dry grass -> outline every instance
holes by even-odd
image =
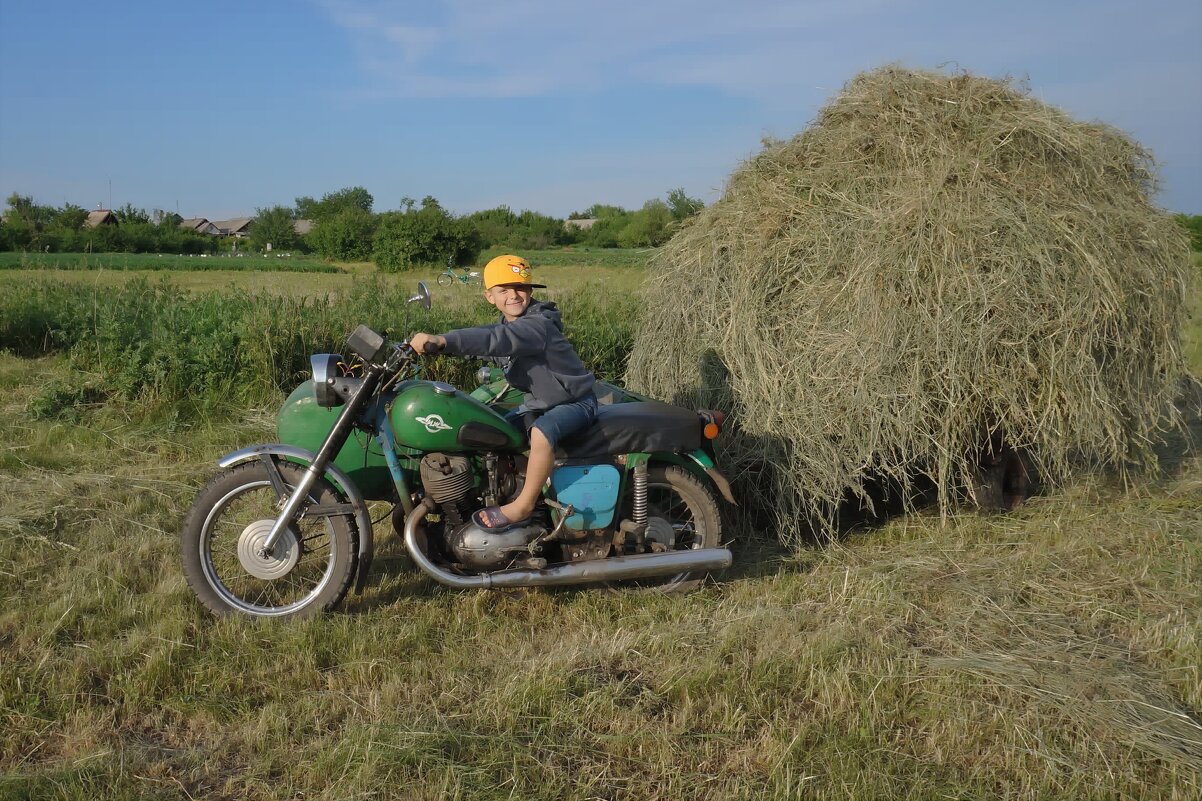
[[[0,356],[0,722],[0,798],[182,798],[653,799],[1078,798],[1193,799],[1202,793],[1202,592],[1202,464],[1197,447],[1179,441],[1164,480],[1131,491],[1089,480],[1002,517],[914,515],[817,550],[788,553],[752,542],[735,543],[737,570],[726,581],[685,597],[611,595],[599,592],[452,593],[413,573],[397,542],[380,529],[373,582],[338,615],[280,625],[211,618],[191,596],[180,575],[176,533],[185,509],[218,453],[271,436],[270,413],[184,432],[93,414],[82,425],[28,421],[22,409],[61,364]],[[1201,395],[1187,411],[1197,424]]]
[[[1099,478],[1084,479],[1006,516],[917,514],[812,550],[788,552],[769,542],[736,541],[736,569],[721,582],[683,598],[576,592],[450,592],[413,573],[398,542],[380,525],[371,582],[336,615],[275,625],[213,618],[191,596],[180,573],[177,536],[186,507],[222,452],[273,437],[273,410],[245,410],[235,420],[181,426],[130,421],[119,404],[70,421],[31,420],[28,405],[67,371],[61,359],[20,359],[0,352],[0,799],[514,799],[648,801],[687,799],[1195,799],[1202,795],[1202,451],[1182,435],[1162,449],[1163,477],[1131,489]],[[635,291],[638,277],[578,272],[552,283],[572,325],[600,326],[605,315],[577,296]],[[1202,392],[1181,405],[1193,436],[1202,437]],[[436,303],[468,310],[474,296],[436,289]]]
[[[933,482],[944,512],[973,480],[977,465],[1003,442],[1030,454],[1046,481],[1057,485],[1082,467],[1149,467],[1184,369],[1180,341],[1183,307],[1194,272],[1182,228],[1149,201],[1155,170],[1149,154],[1121,133],[1102,124],[1077,122],[1008,83],[970,76],[911,71],[889,67],[860,75],[823,109],[814,125],[788,142],[773,142],[731,176],[725,195],[673,239],[653,261],[645,322],[631,357],[629,379],[650,394],[733,411],[739,433],[726,441],[725,463],[744,467],[744,495],[762,522],[796,544],[815,520],[830,533],[848,497],[869,508],[882,484],[908,502],[919,478]]]

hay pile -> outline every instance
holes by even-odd
[[[760,506],[789,541],[817,522],[830,531],[848,498],[870,506],[871,488],[886,484],[908,498],[918,480],[932,479],[944,509],[960,495],[1002,441],[1029,454],[1045,480],[1056,483],[1083,465],[1154,466],[1153,446],[1184,368],[1177,342],[1191,268],[1187,237],[1171,217],[1151,203],[1155,174],[1150,154],[1122,133],[1103,124],[1077,122],[1008,81],[888,67],[857,75],[823,110],[812,126],[788,142],[771,142],[731,176],[725,194],[664,246],[652,264],[643,320],[626,376],[631,386],[658,397],[728,410],[739,429],[721,445],[724,467],[742,477],[742,503]]]

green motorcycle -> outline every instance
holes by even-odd
[[[669,591],[688,589],[732,562],[722,542],[718,496],[733,504],[729,484],[714,465],[712,442],[724,424],[721,413],[690,410],[655,402],[608,384],[596,386],[601,405],[596,425],[561,444],[553,471],[533,518],[501,532],[481,530],[471,519],[478,508],[506,503],[521,491],[527,443],[524,427],[504,415],[522,398],[494,368],[481,368],[481,386],[469,395],[448,384],[418,379],[421,357],[405,343],[392,343],[366,326],[358,326],[346,343],[359,359],[351,363],[335,353],[311,356],[313,379],[302,383],[286,401],[277,420],[281,443],[247,447],[219,459],[220,471],[198,494],[184,522],[181,541],[184,576],[201,602],[215,613],[275,617],[313,614],[334,608],[352,587],[361,593],[373,559],[374,537],[369,501],[393,503],[392,521],[414,566],[438,582],[454,588],[514,588],[604,583]],[[431,298],[423,282],[411,300],[429,310]]]

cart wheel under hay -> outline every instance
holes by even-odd
[[[1035,474],[1028,459],[1022,452],[1003,442],[1000,447],[982,453],[973,476],[970,491],[970,499],[981,512],[1003,512],[1015,509],[1034,493]]]

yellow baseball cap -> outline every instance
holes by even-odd
[[[486,264],[483,273],[484,288],[489,289],[501,285],[520,285],[532,288],[545,288],[545,285],[532,283],[532,270],[529,264],[524,258],[514,255],[502,255],[494,258]]]

